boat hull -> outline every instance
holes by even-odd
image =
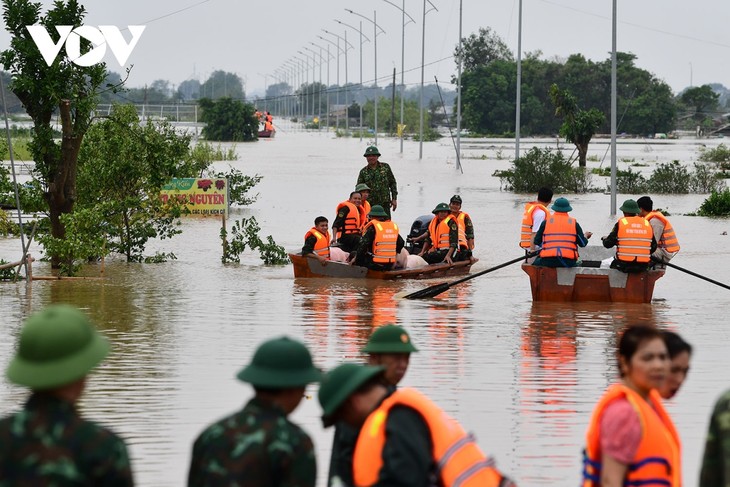
[[[651,303],[655,282],[664,275],[664,270],[660,269],[637,273],[626,273],[613,269],[606,269],[586,267],[560,268],[553,268],[523,264],[521,269],[529,275],[533,301],[569,302],[574,301],[624,302],[631,303]]]
[[[275,135],[276,131],[274,130],[263,130],[258,132],[258,138],[273,138]]]
[[[289,254],[293,267],[295,277],[308,278],[364,278],[386,280],[417,279],[425,279],[447,277],[468,274],[472,264],[468,261],[458,262],[451,264],[436,264],[414,269],[404,269],[389,271],[375,271],[362,267],[339,262],[328,261],[324,264],[320,263],[317,259],[305,257],[299,254]]]

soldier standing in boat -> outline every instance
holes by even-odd
[[[367,161],[367,166],[361,169],[358,176],[356,184],[366,184],[370,189],[369,201],[372,206],[379,205],[383,207],[389,218],[391,209],[395,211],[397,207],[397,183],[389,164],[379,161],[380,152],[375,145],[367,147],[364,155]]]
[[[306,385],[320,380],[321,372],[313,365],[310,353],[304,345],[287,337],[266,341],[256,351],[250,364],[239,372],[238,379],[251,384],[255,391],[255,395],[242,410],[214,423],[201,433],[194,443],[188,481],[190,487],[208,487],[236,485],[240,487],[281,486],[314,487],[316,482],[316,463],[313,444],[307,433],[287,419],[303,399]]]
[[[0,420],[0,485],[88,485],[133,486],[133,479],[127,449],[122,439],[110,431],[79,416],[76,406],[85,388],[87,374],[103,360],[109,351],[108,341],[100,335],[83,312],[69,305],[52,305],[28,318],[21,331],[18,348],[6,371],[7,378],[16,384],[28,387],[33,391],[23,410]]]

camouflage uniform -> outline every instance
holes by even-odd
[[[35,393],[30,397],[23,410],[0,420],[0,487],[22,485],[45,486],[81,486],[85,485],[132,486],[133,482],[129,459],[124,442],[112,432],[81,418],[72,404],[42,393]]]
[[[367,166],[360,170],[356,184],[366,184],[370,189],[370,193],[368,200],[372,206],[379,205],[383,207],[388,214],[390,214],[391,202],[392,199],[397,199],[397,185],[396,180],[389,165],[379,161],[371,168]]]
[[[701,470],[699,484],[703,487],[730,487],[730,390],[727,390],[716,402],[710,421]]]

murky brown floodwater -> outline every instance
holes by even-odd
[[[578,486],[583,436],[594,403],[617,374],[613,358],[617,331],[628,323],[649,322],[681,332],[696,349],[688,383],[669,407],[682,437],[685,485],[695,487],[709,411],[718,393],[730,386],[727,317],[730,312],[728,291],[672,269],[657,283],[653,305],[566,304],[532,303],[527,278],[517,264],[459,285],[434,300],[406,301],[393,297],[400,292],[417,290],[434,282],[380,282],[293,279],[291,267],[263,267],[256,255],[248,255],[241,265],[221,265],[218,221],[186,219],[182,236],[156,244],[157,248],[175,252],[179,260],[157,265],[108,263],[105,280],[64,282],[35,281],[29,291],[24,284],[0,284],[0,362],[4,370],[14,347],[20,322],[29,313],[51,302],[69,302],[87,309],[113,343],[115,351],[93,377],[82,407],[87,416],[110,426],[128,440],[139,486],[179,486],[185,483],[192,441],[205,425],[241,407],[251,395],[251,389],[233,378],[262,340],[285,333],[302,339],[311,347],[319,365],[329,368],[343,359],[360,360],[359,350],[374,326],[393,321],[407,326],[421,351],[413,356],[404,384],[422,389],[476,434],[484,449],[496,455],[500,467],[523,485]],[[453,147],[445,141],[424,145],[424,161],[417,161],[418,143],[407,141],[405,155],[398,155],[398,141],[380,139],[381,158],[392,165],[400,186],[399,207],[394,216],[406,235],[413,219],[459,192],[476,225],[478,271],[520,256],[516,242],[523,204],[530,196],[501,192],[493,170],[506,167],[514,147],[506,141],[464,142],[464,175],[455,170]],[[249,174],[263,174],[259,200],[252,208],[234,210],[231,219],[255,214],[265,232],[291,251],[301,247],[303,235],[319,213],[333,218],[335,205],[346,198],[364,161],[361,155],[368,141],[334,139],[331,135],[297,133],[283,129],[275,139],[236,147],[240,159],[234,165]],[[670,209],[683,250],[673,263],[728,283],[728,235],[730,221],[682,216],[700,206],[703,195],[655,197],[656,205]],[[605,236],[612,226],[608,194],[567,195],[584,230]],[[321,428],[317,400],[304,401],[293,417],[312,435],[318,448],[319,484],[324,485],[332,433]],[[671,144],[663,145],[621,144],[618,156],[649,161],[687,160],[696,146]],[[0,412],[5,414],[20,407],[27,392],[1,379]],[[0,257],[16,261],[20,245],[12,240],[0,240]],[[603,158],[605,142],[592,145],[594,153]],[[45,263],[36,263],[35,274],[49,274]],[[98,274],[98,266],[85,270],[90,275]]]

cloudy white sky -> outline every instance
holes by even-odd
[[[320,51],[309,43],[328,45],[320,36],[336,41],[325,29],[348,39],[355,47],[348,52],[349,79],[356,82],[360,78],[358,32],[337,23],[336,19],[356,27],[363,21],[363,33],[373,40],[373,25],[344,9],[351,9],[371,19],[377,10],[377,22],[386,33],[378,35],[378,78],[381,85],[388,84],[394,67],[401,71],[401,12],[384,0],[274,0],[253,2],[246,0],[81,0],[88,10],[87,25],[147,25],[146,29],[128,62],[134,65],[129,81],[129,86],[141,86],[157,79],[165,79],[176,85],[190,77],[204,81],[212,71],[220,69],[236,73],[244,80],[248,94],[263,92],[265,83],[274,83],[273,74],[301,51],[310,56],[303,46]],[[690,85],[718,82],[730,87],[730,69],[727,64],[730,51],[727,23],[730,18],[730,0],[618,0],[618,50],[636,53],[638,65],[652,72],[678,91]],[[611,48],[611,0],[523,0],[523,52],[541,50],[545,58],[564,57],[576,52],[596,61],[607,59]],[[456,71],[451,55],[458,41],[459,0],[430,0],[437,9],[426,14],[425,79],[430,83],[436,75],[445,84]],[[499,34],[513,51],[517,49],[518,0],[463,0],[463,36],[488,26]],[[407,84],[419,84],[420,78],[423,0],[405,0],[405,9],[416,21],[406,26],[405,71]],[[374,51],[372,41],[363,44],[363,78],[366,83],[374,79]],[[107,63],[111,70],[123,71],[108,51]],[[4,30],[0,36],[0,47],[5,50],[10,40]],[[330,82],[336,82],[335,59],[330,64]],[[344,56],[340,58],[341,68],[340,81],[344,83]],[[403,0],[391,0],[400,7]],[[326,83],[326,64],[322,76]],[[330,46],[333,56],[337,48]],[[319,67],[314,74],[319,79]]]

